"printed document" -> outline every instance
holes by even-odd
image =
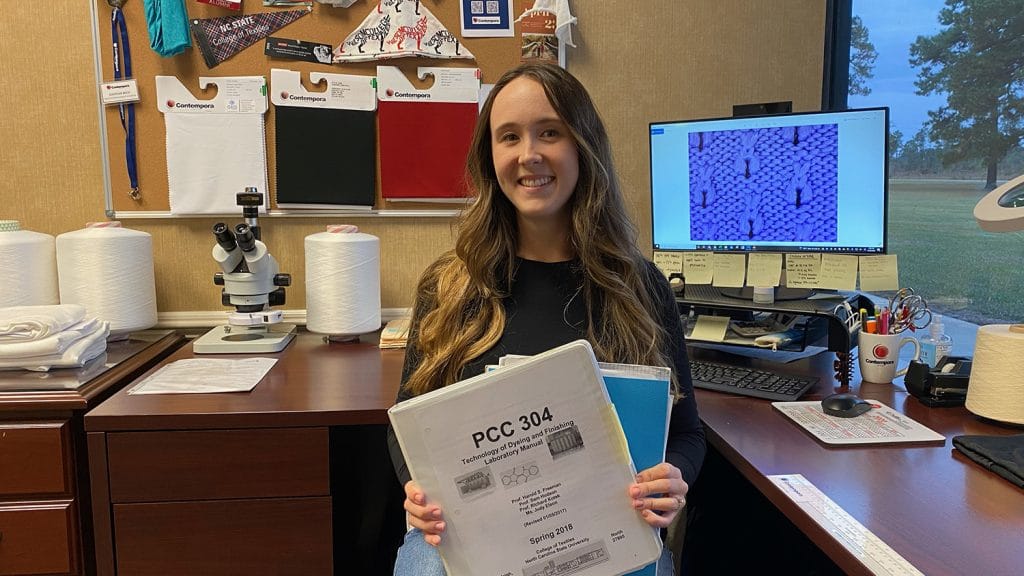
[[[514,366],[500,368],[398,404],[388,412],[412,476],[430,501],[441,506],[448,524],[439,549],[449,576],[510,575],[521,576],[622,575],[656,561],[662,548],[659,536],[632,507],[626,491],[635,474],[623,433],[589,343],[580,340],[530,358]]]
[[[152,394],[214,393],[225,392],[249,392],[256,386],[275,364],[277,359],[256,357],[235,360],[219,359],[181,359],[166,365],[147,377],[128,391],[129,395]]]

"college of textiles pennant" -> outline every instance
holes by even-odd
[[[452,33],[418,0],[380,0],[379,4],[363,21],[334,51],[334,62],[338,63],[387,59],[413,56],[450,59],[455,58],[475,59],[472,53],[462,45],[460,39]]]
[[[308,9],[298,10],[237,15],[208,19],[191,19],[191,28],[207,65],[211,69],[245,48],[268,36],[286,25],[309,13]]]

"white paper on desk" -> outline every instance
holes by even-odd
[[[274,365],[277,360],[273,358],[254,357],[235,360],[221,359],[184,359],[173,362],[161,368],[130,389],[127,394],[166,394],[248,392],[254,388]]]
[[[791,419],[819,440],[827,444],[840,445],[856,445],[919,442],[945,442],[945,437],[939,434],[876,400],[867,399],[874,407],[867,412],[852,418],[845,418],[828,415],[823,412],[820,401],[773,402],[772,406]]]
[[[576,341],[530,358],[517,365],[488,372],[397,404],[388,412],[413,479],[445,512],[447,527],[439,549],[449,576],[574,574],[579,576],[623,574],[655,561],[660,554],[660,537],[631,507],[626,490],[634,476],[625,439],[588,342]]]

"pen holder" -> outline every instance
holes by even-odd
[[[863,381],[885,384],[892,383],[893,379],[906,373],[907,368],[896,370],[900,351],[905,344],[912,344],[914,348],[914,353],[911,360],[917,360],[920,355],[920,345],[916,339],[895,334],[874,334],[861,331],[858,336],[859,358],[859,367]]]

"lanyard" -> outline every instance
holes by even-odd
[[[134,200],[140,200],[138,181],[136,150],[136,132],[134,102],[119,105],[119,115],[122,127],[125,132],[125,147],[126,163],[131,189],[128,195]],[[122,79],[121,63],[123,52],[124,78],[131,78],[132,74],[130,50],[125,18],[123,12],[119,6],[114,6],[111,21],[113,56],[113,64],[114,80]]]

